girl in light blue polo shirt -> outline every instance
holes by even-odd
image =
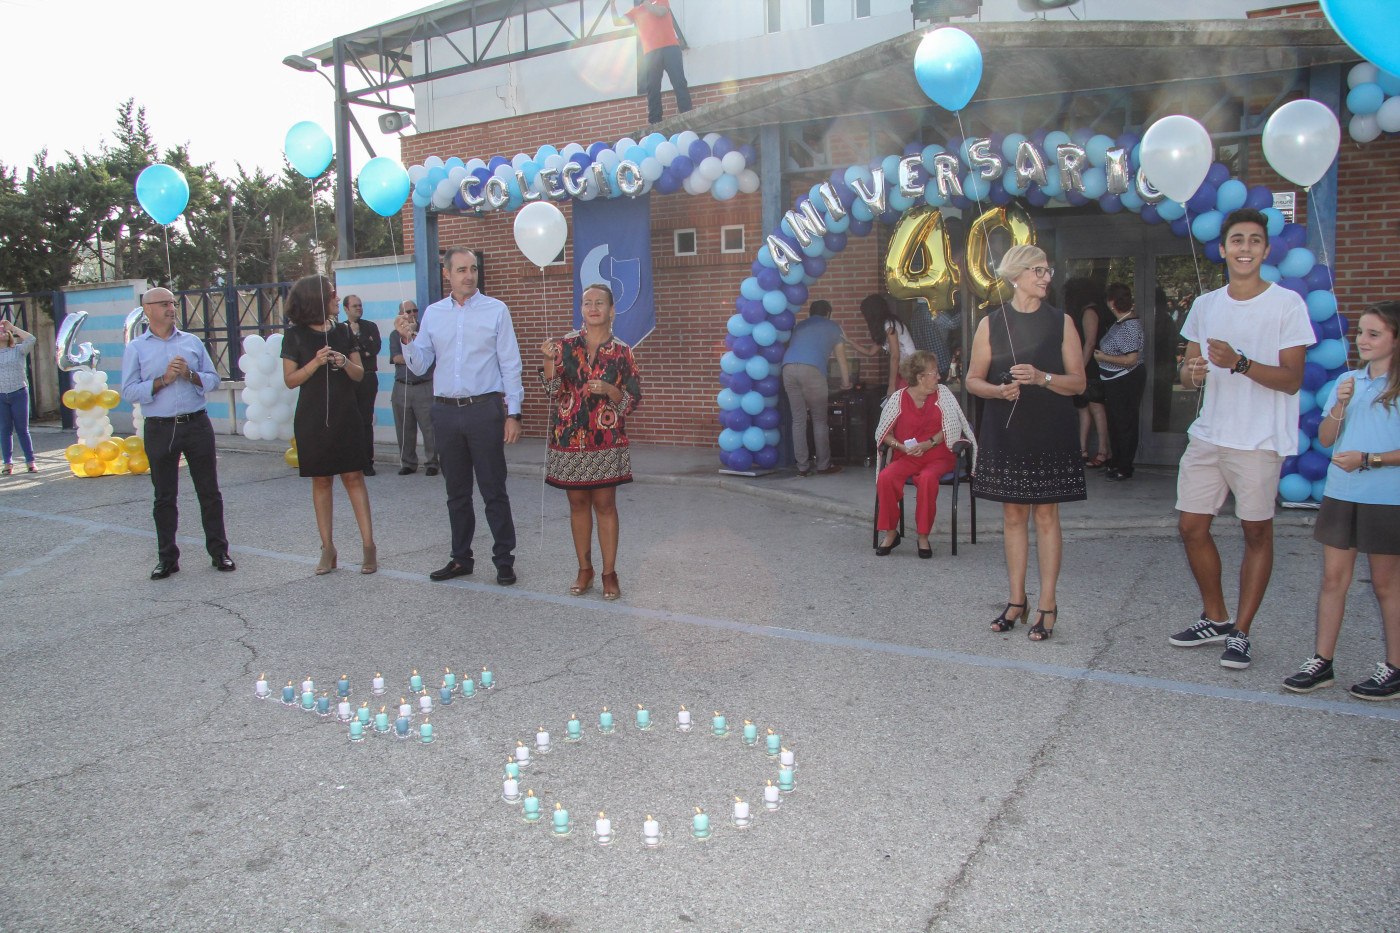
[[[1283,683],[1292,692],[1308,692],[1334,683],[1333,658],[1358,551],[1368,554],[1373,588],[1381,610],[1387,655],[1371,678],[1349,688],[1352,695],[1365,700],[1400,699],[1400,300],[1374,304],[1361,315],[1356,339],[1358,356],[1366,365],[1339,378],[1327,398],[1317,438],[1334,450],[1313,538],[1324,545],[1324,575],[1317,609],[1316,654]]]

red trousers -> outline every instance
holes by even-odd
[[[940,445],[921,457],[905,456],[897,453],[894,460],[879,473],[877,481],[878,511],[878,528],[884,532],[898,528],[899,506],[906,481],[913,477],[917,495],[917,504],[915,522],[918,535],[927,535],[931,532],[936,514],[939,479],[954,470],[956,463],[955,454],[945,445]]]

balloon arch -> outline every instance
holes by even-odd
[[[1144,140],[1129,132],[1115,138],[1078,130],[949,140],[946,146],[910,144],[902,153],[833,172],[829,179],[800,196],[757,252],[728,321],[717,401],[723,428],[718,437],[721,465],[734,471],[775,467],[779,459],[778,369],[787,340],[810,290],[853,236],[868,236],[876,222],[892,225],[924,222],[904,250],[923,248],[925,257],[947,256],[946,243],[930,249],[930,241],[943,236],[941,218],[923,219],[945,205],[979,213],[969,234],[1004,225],[1017,237],[1017,214],[1029,224],[1019,200],[1035,206],[1097,202],[1106,213],[1131,211],[1150,224],[1168,223],[1175,235],[1193,237],[1211,263],[1222,263],[1219,238],[1224,217],[1239,207],[1256,207],[1267,217],[1270,247],[1261,276],[1304,297],[1318,342],[1308,350],[1301,401],[1299,454],[1285,461],[1279,492],[1290,501],[1319,500],[1331,452],[1316,439],[1322,403],[1336,378],[1346,371],[1348,322],[1338,312],[1332,270],[1305,247],[1307,232],[1273,207],[1273,193],[1265,186],[1248,187],[1220,163],[1211,164],[1204,180],[1184,202],[1169,200],[1140,170]],[[996,297],[995,272],[969,248],[969,276],[983,297]],[[921,283],[924,293],[947,296],[951,290],[934,273]],[[892,256],[885,269],[897,275],[901,258]],[[1210,138],[1195,121],[1179,116],[1203,134],[1208,154]]]

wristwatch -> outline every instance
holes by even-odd
[[[1253,362],[1242,353],[1240,353],[1239,358],[1230,371],[1237,374],[1244,374],[1248,372]]]
[[[1369,465],[1370,468],[1380,468],[1384,466],[1382,459],[1382,454],[1378,453],[1372,453],[1368,455]]]
[[[522,421],[522,415],[519,413],[511,413],[507,417],[515,420],[518,422]]]
[[[1052,374],[1047,372],[1045,375],[1045,384],[1047,387],[1051,385],[1053,376]]]

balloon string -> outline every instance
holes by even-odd
[[[1196,253],[1194,235],[1191,229],[1191,220],[1189,214],[1189,208],[1185,202],[1177,202],[1182,204],[1184,212],[1183,216],[1187,223],[1187,237],[1198,283],[1198,296],[1205,293],[1202,275]],[[1197,405],[1196,416],[1199,417],[1203,408],[1204,394],[1204,383],[1197,387]]]
[[[165,255],[167,262],[167,280],[173,287],[173,271],[170,256],[168,236],[168,225],[162,225],[162,229],[165,251]]]
[[[311,202],[313,222],[313,234],[311,255],[313,270],[313,274],[320,275],[320,266],[316,252],[319,240],[314,184],[313,181],[311,197]],[[325,427],[330,428],[329,416],[330,412],[330,365],[323,366],[326,378],[325,417]],[[327,299],[324,287],[324,280],[318,278],[318,286],[321,292],[323,315]],[[325,347],[329,349],[329,338],[331,327],[330,321],[324,321],[325,327],[324,335]]]
[[[546,390],[546,400],[549,416],[546,438],[545,453],[545,460],[541,473],[540,535],[540,551],[543,555],[545,536],[545,499],[547,482],[549,441],[553,434],[556,415],[555,407]],[[546,299],[544,307],[548,307],[548,290],[544,267],[540,266],[541,287]]]
[[[1318,241],[1321,247],[1323,255],[1323,264],[1328,268],[1329,290],[1334,287],[1332,268],[1322,220],[1318,216],[1317,220],[1318,232]],[[1306,186],[1305,191],[1306,201],[1308,208],[1308,220],[1310,223],[1315,214],[1316,202],[1312,186]],[[1338,432],[1332,446],[1334,450],[1339,449],[1346,424],[1344,420],[1338,427]],[[1344,324],[1342,313],[1339,305],[1335,315],[1340,324]],[[1320,401],[1318,405],[1325,404],[1325,398]]]

